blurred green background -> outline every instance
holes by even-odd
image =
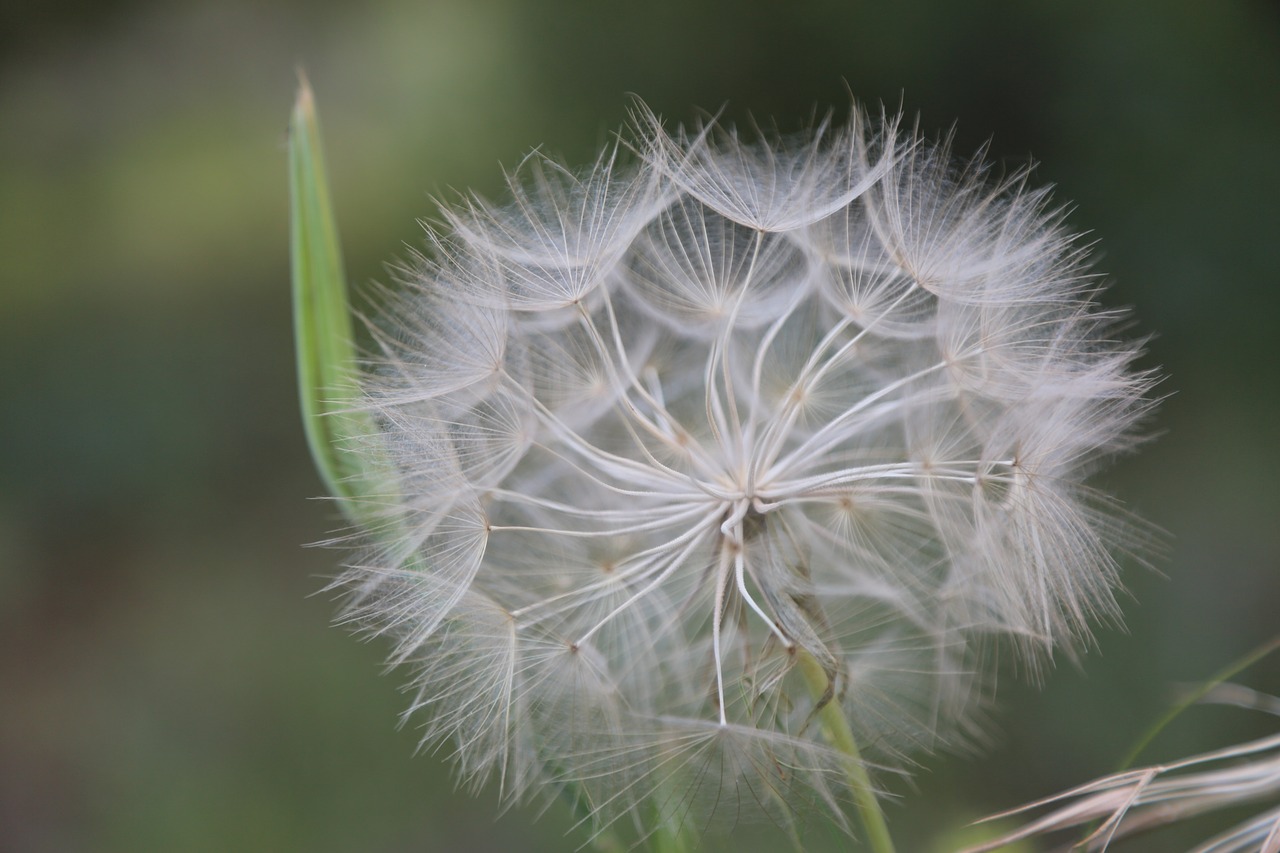
[[[1136,333],[1156,333],[1146,365],[1164,365],[1168,397],[1152,427],[1159,440],[1107,473],[1104,485],[1172,535],[1158,572],[1129,568],[1128,631],[1104,630],[1079,668],[1064,661],[1039,690],[1006,665],[984,755],[930,757],[889,814],[903,853],[949,849],[968,820],[1106,772],[1182,683],[1203,677],[1280,629],[1280,334],[1280,11],[1268,2],[862,2],[482,0],[365,3],[116,0],[96,3],[5,3],[0,13],[0,848],[18,851],[569,851],[582,843],[559,808],[494,816],[495,796],[454,793],[445,754],[415,756],[415,727],[396,728],[399,677],[380,672],[381,650],[329,627],[334,603],[318,594],[340,555],[306,547],[339,524],[311,469],[298,421],[291,356],[284,131],[300,64],[316,88],[351,281],[387,280],[384,264],[421,242],[415,218],[434,215],[430,195],[468,187],[500,195],[501,170],[536,145],[578,163],[624,122],[633,92],[674,122],[727,103],[726,117],[773,116],[785,130],[849,98],[906,106],[930,132],[956,126],[957,149],[968,153],[990,138],[992,157],[1013,167],[1037,158],[1037,177],[1077,204],[1073,226],[1101,238],[1110,304],[1135,306]],[[1275,722],[1240,710],[1194,709],[1157,744],[1155,759],[1275,729]],[[1268,661],[1243,681],[1280,692],[1280,666]],[[813,849],[841,849],[840,838],[818,831]],[[748,831],[736,849],[776,849]],[[1173,850],[1169,835],[1133,849]]]

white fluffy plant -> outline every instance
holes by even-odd
[[[315,150],[314,113],[305,87],[294,119],[295,263],[304,408],[321,472],[363,534],[340,584],[349,592],[343,619],[393,642],[392,660],[409,670],[425,743],[451,743],[462,778],[476,785],[494,781],[511,802],[541,790],[567,793],[596,831],[631,823],[638,838],[678,847],[721,821],[791,820],[816,806],[882,853],[893,848],[878,802],[883,777],[906,768],[912,754],[962,740],[984,691],[984,649],[1007,639],[1031,661],[1085,640],[1090,622],[1116,618],[1117,553],[1127,533],[1113,504],[1083,483],[1102,460],[1130,446],[1153,378],[1132,368],[1138,347],[1113,335],[1117,316],[1098,307],[1086,247],[1063,227],[1061,211],[1021,173],[999,180],[980,158],[957,165],[946,145],[857,112],[847,128],[823,122],[801,139],[760,132],[746,139],[714,122],[672,135],[642,106],[625,140],[580,172],[532,154],[512,178],[506,204],[470,198],[450,208],[375,321],[372,353],[355,372],[341,274]],[[845,818],[852,802],[862,828]]]

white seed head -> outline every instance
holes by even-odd
[[[463,776],[477,784],[495,777],[512,800],[539,788],[570,788],[601,825],[630,813],[642,824],[786,814],[804,802],[840,811],[842,763],[815,716],[836,702],[868,757],[886,769],[962,735],[983,685],[982,648],[1007,637],[1032,658],[1085,640],[1091,620],[1116,617],[1117,552],[1126,534],[1113,506],[1081,482],[1100,460],[1130,446],[1154,377],[1131,369],[1138,347],[1113,338],[1115,316],[1098,308],[1086,252],[1023,174],[997,181],[980,159],[956,166],[946,145],[859,114],[845,130],[822,123],[805,142],[763,134],[750,141],[714,124],[672,136],[641,107],[629,166],[614,147],[581,174],[534,155],[511,180],[512,202],[497,207],[476,198],[454,207],[377,325],[379,350],[364,379],[368,405],[383,430],[368,445],[393,470],[382,529],[348,569],[349,619],[395,642],[393,659],[414,669],[412,715],[425,721],[428,742],[453,741]],[[802,653],[821,664],[831,688],[817,696],[797,670]]]

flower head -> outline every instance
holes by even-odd
[[[1097,308],[1086,252],[1023,174],[997,181],[981,161],[955,166],[946,145],[862,116],[838,131],[824,121],[808,139],[743,138],[714,124],[672,136],[643,109],[636,120],[636,165],[623,165],[615,147],[581,173],[534,155],[511,181],[513,201],[498,207],[477,198],[451,209],[377,327],[380,350],[364,381],[368,407],[379,426],[367,450],[386,462],[394,485],[381,500],[382,529],[348,571],[351,619],[395,641],[394,661],[410,665],[428,740],[453,740],[464,777],[498,780],[512,798],[541,786],[570,787],[601,822],[629,812],[670,820],[786,812],[800,800],[838,809],[847,758],[815,719],[837,706],[868,755],[888,768],[958,732],[982,685],[978,653],[990,638],[1013,637],[1027,650],[1069,646],[1087,635],[1089,620],[1116,616],[1114,554],[1123,534],[1112,508],[1082,483],[1099,460],[1129,445],[1153,377],[1131,370],[1137,348],[1111,337],[1115,316]],[[801,660],[816,662],[820,681],[803,678]]]

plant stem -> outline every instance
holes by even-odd
[[[1118,766],[1117,772],[1122,772],[1133,766],[1139,756],[1169,723],[1190,707],[1205,697],[1211,690],[1267,656],[1280,649],[1280,635],[1277,635],[1227,666],[1171,707],[1143,734]]]
[[[836,749],[845,756],[844,770],[871,848],[876,853],[894,853],[894,846],[882,810],[851,730],[838,701],[829,701],[818,715],[828,738]],[[798,657],[799,668],[813,696],[817,699],[826,694],[831,683],[827,673],[813,656],[803,650],[799,650]]]

